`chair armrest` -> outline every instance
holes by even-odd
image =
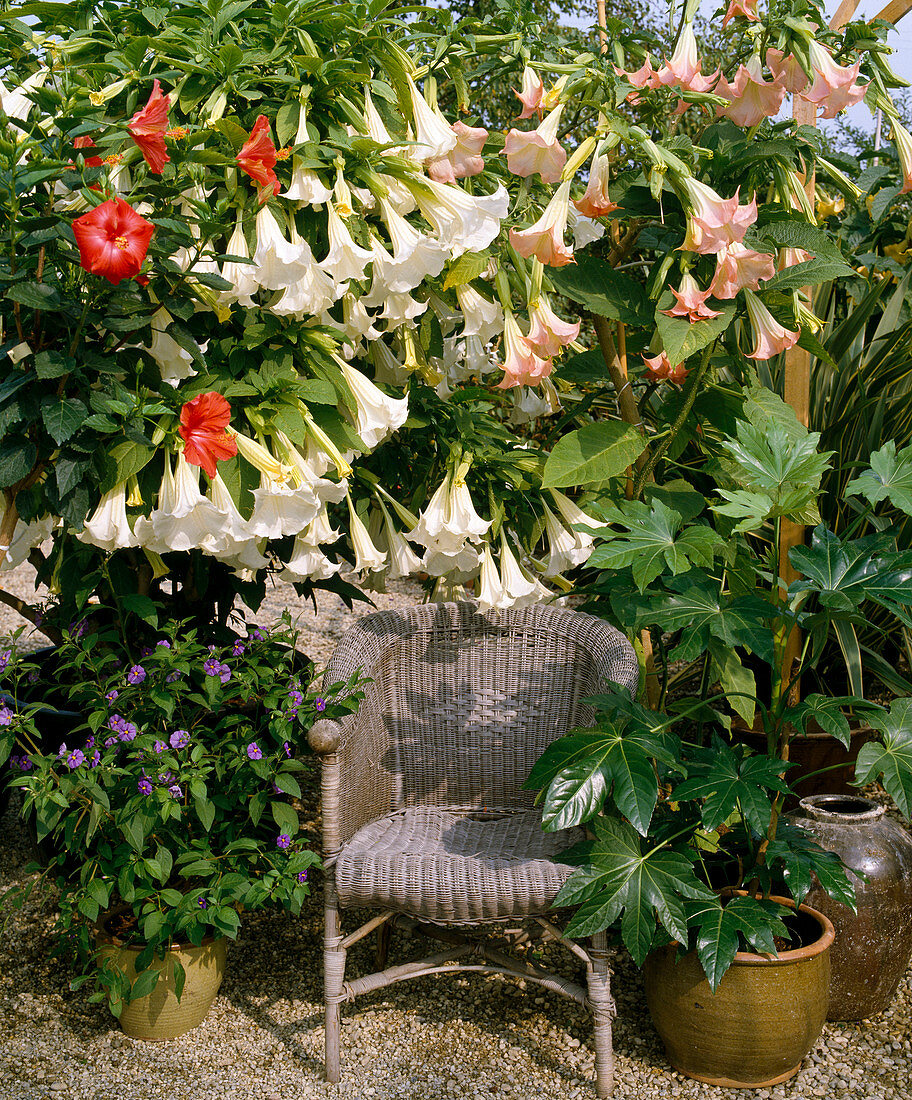
[[[318,757],[325,757],[337,752],[341,746],[343,740],[344,730],[342,723],[328,718],[323,718],[316,721],[309,731],[307,737],[309,745]]]

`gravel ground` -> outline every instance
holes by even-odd
[[[436,976],[383,989],[343,1009],[343,1082],[335,1087],[322,1082],[321,892],[318,885],[299,919],[272,912],[249,915],[229,955],[228,974],[210,1014],[194,1032],[165,1044],[144,1043],[123,1037],[105,1008],[87,1003],[85,993],[69,991],[70,965],[51,955],[55,907],[49,894],[32,898],[24,909],[12,914],[0,936],[0,1100],[334,1100],[338,1097],[429,1100],[569,1100],[595,1097],[587,1015],[566,999],[500,976]],[[820,1097],[850,1100],[906,1100],[912,1093],[912,969],[905,978],[888,1013],[862,1024],[829,1025],[797,1076],[787,1084],[750,1093],[701,1085],[671,1072],[646,1010],[640,976],[624,953],[615,956],[617,1100],[651,1100],[672,1097],[726,1100],[754,1095],[765,1100],[803,1100]],[[256,620],[266,626],[288,605],[302,629],[301,648],[321,664],[353,616],[336,597],[322,600],[316,613],[286,585],[273,590]],[[33,855],[14,799],[0,823],[0,892],[27,879],[23,869]],[[372,969],[371,937],[351,950],[349,972],[356,975]],[[420,598],[416,588],[402,586],[374,599],[379,607],[401,606]],[[572,977],[575,963],[560,949],[548,948],[547,962]],[[30,584],[26,566],[11,578],[19,595],[28,596]],[[0,607],[0,637],[14,627],[16,615]],[[411,949],[407,938],[396,932],[391,955]]]

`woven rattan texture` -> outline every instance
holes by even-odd
[[[356,714],[343,723],[344,735],[340,758],[342,780],[338,810],[341,842],[345,843],[366,823],[413,805],[501,809],[531,808],[535,794],[521,788],[532,766],[550,742],[576,726],[592,725],[595,715],[580,699],[605,689],[609,681],[635,692],[638,678],[637,661],[626,638],[603,621],[578,613],[544,606],[481,614],[475,604],[434,604],[366,616],[342,637],[323,681],[329,684],[345,679],[360,668],[372,681]]]
[[[466,923],[545,914],[573,868],[554,860],[561,851],[584,838],[581,829],[544,833],[539,811],[526,811],[480,820],[431,807],[418,807],[382,818],[362,828],[343,849],[336,864],[336,883],[341,907],[377,907],[405,912],[436,922]]]

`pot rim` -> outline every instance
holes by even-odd
[[[835,941],[835,929],[831,920],[822,912],[802,903],[797,908],[817,921],[821,928],[821,936],[811,944],[802,947],[779,952],[773,957],[745,951],[736,952],[732,965],[737,964],[745,966],[770,966],[795,964],[816,957],[828,949]],[[796,909],[794,899],[773,895],[768,900]],[[740,896],[747,896],[747,890],[727,891]]]
[[[831,824],[851,824],[876,821],[885,814],[885,808],[872,799],[857,794],[822,794],[803,797],[799,802],[800,809],[805,811],[810,820]],[[861,807],[856,811],[842,811],[829,808],[833,803],[857,803]]]
[[[121,950],[142,952],[149,944],[127,944],[120,937],[109,931],[104,926],[104,922],[114,916],[117,912],[111,912],[96,921],[94,927],[96,945],[111,945]],[[205,948],[228,937],[215,935],[205,936],[199,945],[186,941],[169,943],[165,945],[165,951],[180,951]]]

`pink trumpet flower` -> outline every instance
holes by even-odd
[[[721,316],[720,311],[716,311],[706,306],[705,301],[712,293],[712,288],[702,292],[690,272],[686,272],[682,277],[679,290],[669,287],[677,302],[671,309],[660,311],[665,315],[671,317],[686,317],[690,323],[694,323],[700,320],[711,319]]]
[[[744,290],[748,313],[753,331],[755,342],[754,350],[746,356],[756,360],[766,360],[796,344],[800,336],[800,331],[789,331],[778,323],[760,299],[751,290]]]
[[[623,77],[636,88],[641,89],[645,87],[654,90],[662,86],[659,78],[658,71],[654,69],[648,54],[639,70],[633,72],[629,72],[615,65],[616,74]]]
[[[540,262],[549,266],[561,267],[574,262],[573,250],[565,245],[564,240],[569,214],[569,198],[570,182],[566,181],[557,190],[539,219],[531,226],[524,230],[510,230],[510,243],[522,257],[528,258],[534,255]]]
[[[541,119],[542,111],[542,102],[544,95],[544,88],[542,79],[534,70],[527,66],[523,70],[522,85],[522,92],[513,91],[524,107],[518,118],[525,119],[537,115]]]
[[[738,243],[733,243],[717,254],[717,268],[709,290],[718,299],[733,299],[739,291],[746,288],[758,290],[760,281],[772,278],[775,272],[774,259],[772,255],[751,250]]]
[[[740,16],[750,21],[758,21],[759,17],[757,13],[757,0],[731,0],[722,22],[723,29],[733,17]]]
[[[564,321],[554,313],[546,296],[542,295],[529,312],[530,322],[530,331],[526,341],[534,353],[542,358],[549,359],[558,354],[562,348],[577,338],[580,330],[581,322],[572,323]]]
[[[710,187],[689,176],[682,182],[691,207],[686,237],[681,249],[702,254],[714,254],[731,244],[741,242],[748,227],[756,221],[758,212],[756,197],[749,204],[739,205],[739,188],[731,199],[724,199]]]
[[[642,357],[646,363],[651,373],[653,381],[668,381],[676,385],[682,385],[689,372],[684,368],[683,363],[672,364],[665,350],[651,358],[643,354]]]
[[[801,249],[790,247],[786,247],[781,249],[777,266],[777,270],[781,271],[814,258],[813,254]]]
[[[759,57],[754,54],[746,65],[741,65],[738,69],[732,86],[723,77],[715,89],[715,93],[731,100],[728,105],[717,110],[717,114],[727,117],[740,126],[748,128],[758,125],[763,119],[778,114],[786,89],[776,82],[765,82]]]
[[[840,111],[858,102],[864,97],[868,86],[856,84],[860,66],[860,61],[849,67],[840,66],[834,60],[830,51],[812,39],[808,44],[812,69],[815,78],[810,90],[801,93],[802,98],[817,105],[821,110],[821,117],[826,119],[835,117]]]
[[[687,88],[696,75],[700,73],[700,64],[697,54],[697,44],[692,25],[687,22],[681,30],[673,55],[659,71],[657,75],[660,83],[667,86],[677,84]]]
[[[618,205],[610,199],[608,192],[610,169],[610,162],[608,157],[604,155],[596,155],[593,159],[586,191],[582,199],[572,201],[577,211],[586,217],[593,218],[605,216],[618,209]]]
[[[528,339],[524,337],[513,314],[505,311],[503,379],[497,387],[505,389],[523,385],[536,385],[549,375],[553,365],[550,359],[543,358],[535,354]]]
[[[776,82],[780,83],[788,93],[794,94],[802,92],[807,86],[809,82],[807,75],[802,68],[796,57],[792,55],[786,57],[781,50],[770,48],[766,54],[766,62]]]
[[[511,129],[508,133],[504,145],[509,171],[518,176],[527,177],[538,173],[544,183],[558,183],[566,160],[566,153],[557,140],[557,131],[563,106],[559,105],[546,117],[534,131],[528,132]]]
[[[451,126],[457,138],[456,146],[445,157],[428,164],[428,174],[436,181],[442,183],[454,183],[458,179],[466,178],[477,175],[484,171],[484,159],[481,153],[488,136],[487,129],[480,127],[469,127],[460,120]]]

